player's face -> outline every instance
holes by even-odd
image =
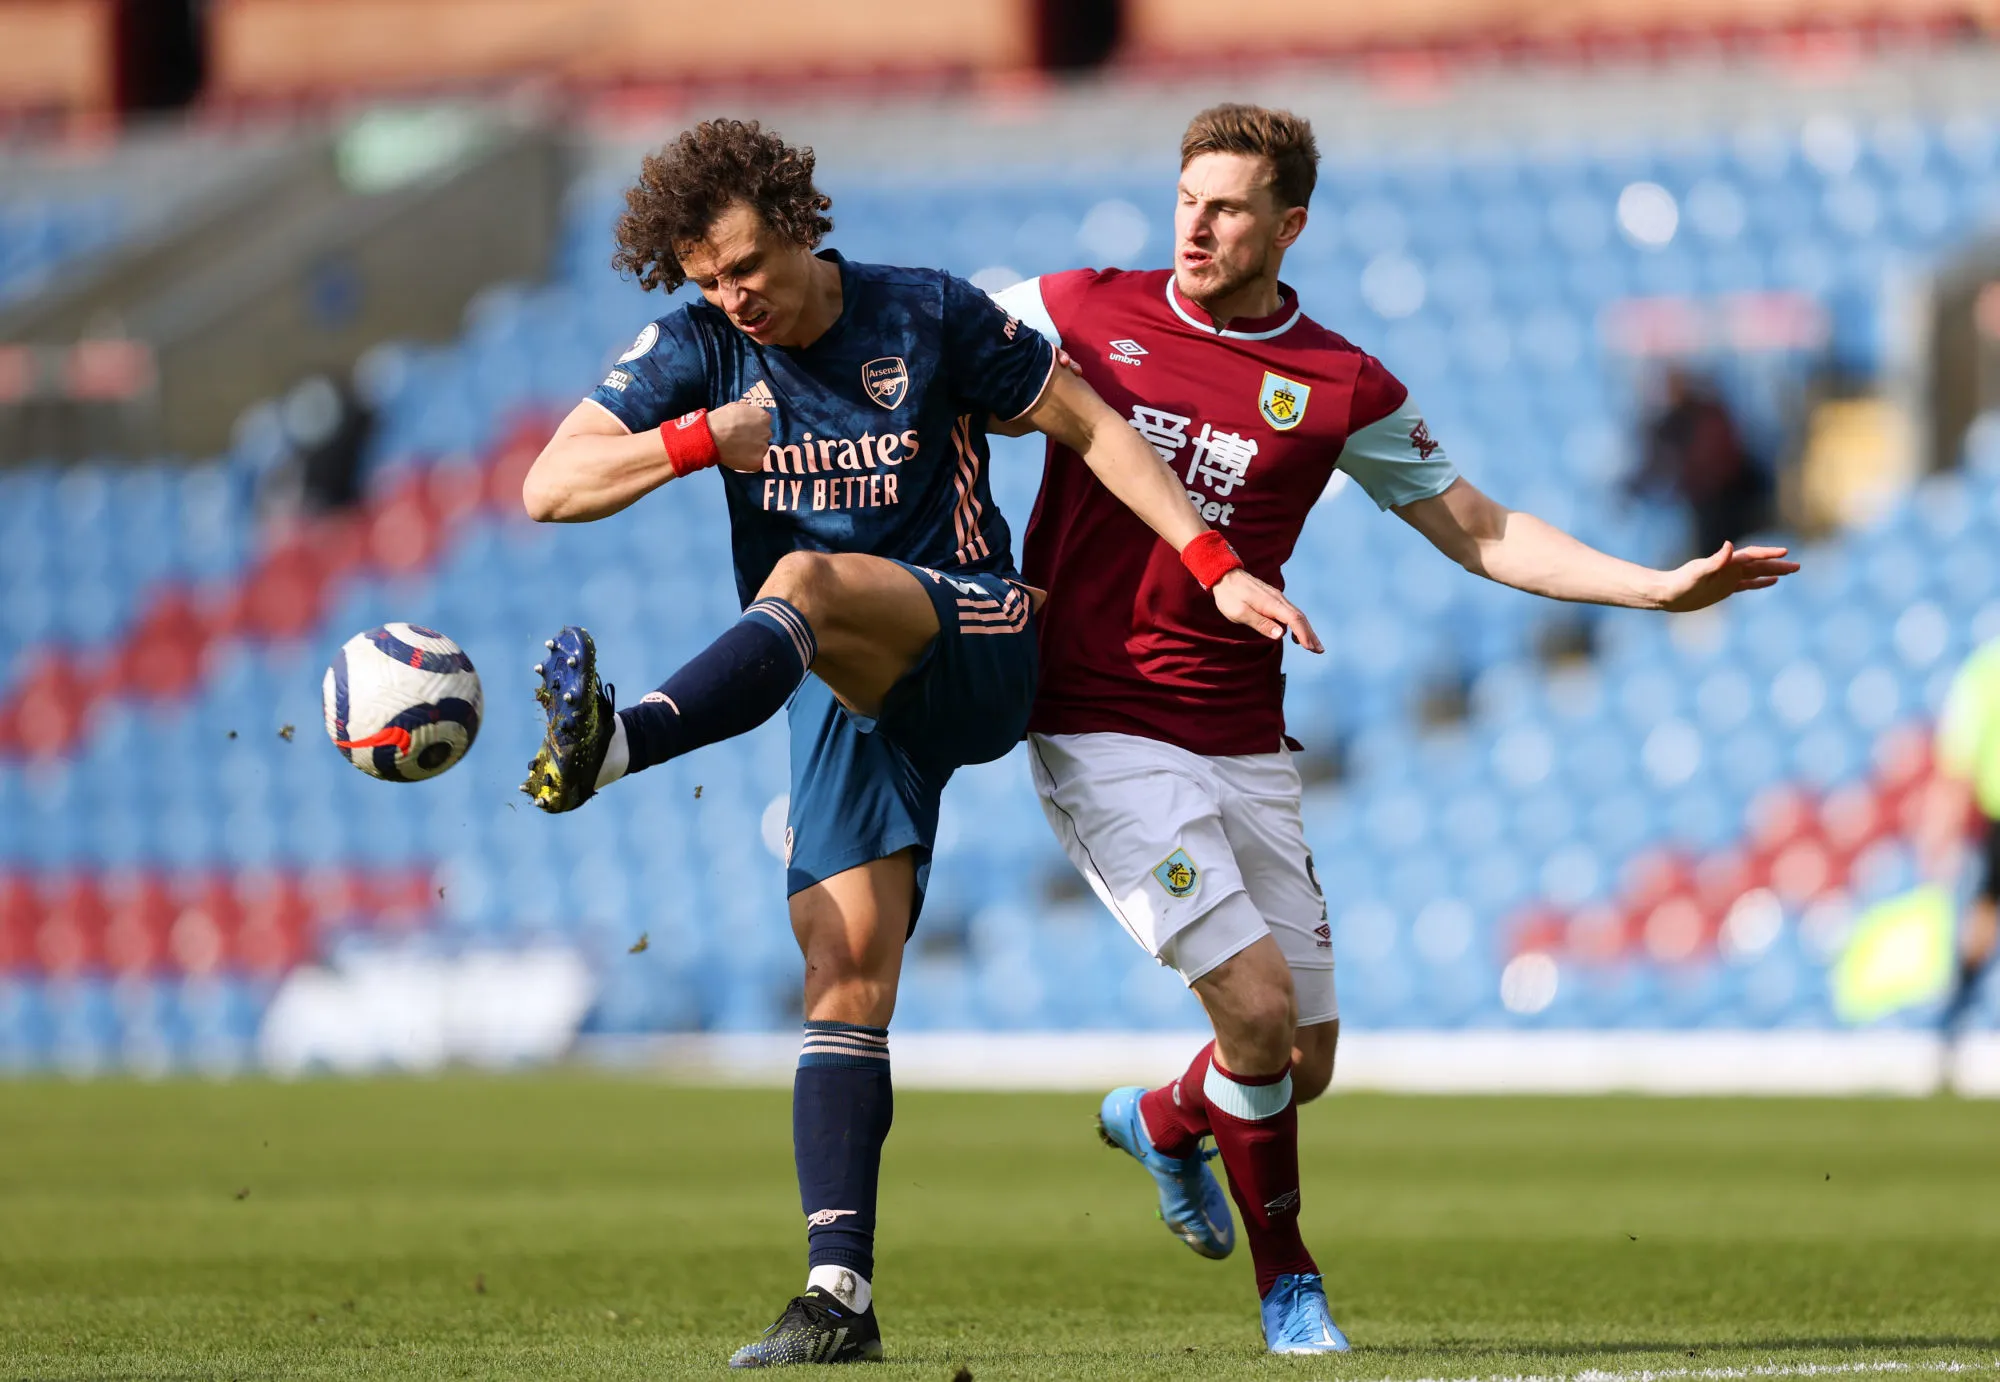
[[[1272,191],[1270,162],[1260,156],[1209,152],[1189,160],[1180,174],[1175,222],[1177,285],[1185,296],[1206,304],[1222,301],[1265,276],[1275,277],[1283,249],[1293,242],[1304,225],[1305,208],[1280,208]]]
[[[726,313],[737,328],[762,344],[784,344],[792,337],[803,315],[808,296],[812,258],[810,252],[770,230],[753,207],[735,202],[717,218],[701,241],[677,244],[676,253],[683,270],[709,303]]]

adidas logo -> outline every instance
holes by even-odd
[[[775,398],[766,381],[758,380],[738,401],[771,410],[775,410],[776,406]]]

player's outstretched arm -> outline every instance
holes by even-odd
[[[1110,492],[1178,552],[1210,530],[1193,507],[1182,484],[1147,441],[1107,405],[1088,383],[1063,368],[1053,370],[1039,400],[1022,416],[1032,427],[1076,451]],[[1276,639],[1289,630],[1297,644],[1316,652],[1324,650],[1306,617],[1277,590],[1239,567],[1218,578],[1211,587],[1218,609],[1228,618]]]
[[[674,421],[635,434],[603,407],[587,399],[574,408],[538,456],[523,483],[523,502],[529,516],[539,522],[587,522],[613,515],[677,476],[662,430],[675,427]],[[734,403],[707,412],[706,420],[720,463],[735,470],[760,470],[769,444],[770,416],[764,409],[748,404]]]
[[[1741,591],[1768,587],[1799,568],[1784,548],[1723,546],[1718,552],[1667,571],[1640,566],[1602,553],[1528,513],[1508,510],[1461,477],[1441,494],[1398,507],[1395,511],[1443,552],[1471,572],[1528,592],[1560,600],[1680,612],[1702,609]]]

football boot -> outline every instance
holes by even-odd
[[[601,685],[597,674],[594,643],[588,632],[579,626],[567,626],[553,639],[545,641],[546,658],[534,667],[539,680],[535,695],[547,718],[544,740],[530,766],[528,777],[521,788],[541,810],[554,814],[576,809],[594,794],[597,776],[602,766],[613,728],[615,711],[611,688]]]
[[[1136,1086],[1116,1088],[1104,1097],[1099,1110],[1098,1133],[1105,1143],[1129,1154],[1150,1172],[1158,1187],[1160,1216],[1169,1230],[1199,1255],[1212,1259],[1227,1258],[1235,1244],[1235,1223],[1226,1196],[1206,1163],[1214,1154],[1197,1151],[1183,1158],[1171,1157],[1153,1148],[1140,1115],[1139,1100],[1146,1090]]]
[[[1350,1344],[1331,1316],[1321,1275],[1312,1273],[1280,1275],[1261,1302],[1262,1323],[1268,1351],[1274,1354],[1307,1354],[1349,1352]]]
[[[829,1291],[815,1286],[789,1302],[780,1317],[755,1340],[738,1350],[730,1359],[730,1368],[752,1368],[881,1360],[883,1352],[880,1332],[872,1306],[858,1313]]]

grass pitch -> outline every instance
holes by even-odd
[[[1145,1177],[1094,1139],[1091,1097],[906,1094],[887,1153],[879,1296],[890,1360],[882,1375],[928,1379],[1193,1378],[1243,1375],[1372,1379],[1610,1372],[1621,1382],[1768,1367],[1771,1375],[2000,1367],[2000,1103],[1331,1098],[1304,1111],[1306,1223],[1356,1353],[1337,1360],[1261,1356],[1248,1253],[1221,1264],[1199,1261],[1158,1226]],[[0,1379],[283,1378],[666,1378],[714,1375],[802,1283],[803,1228],[791,1174],[787,1095],[763,1091],[692,1091],[629,1078],[557,1077],[278,1084],[0,1083]]]

